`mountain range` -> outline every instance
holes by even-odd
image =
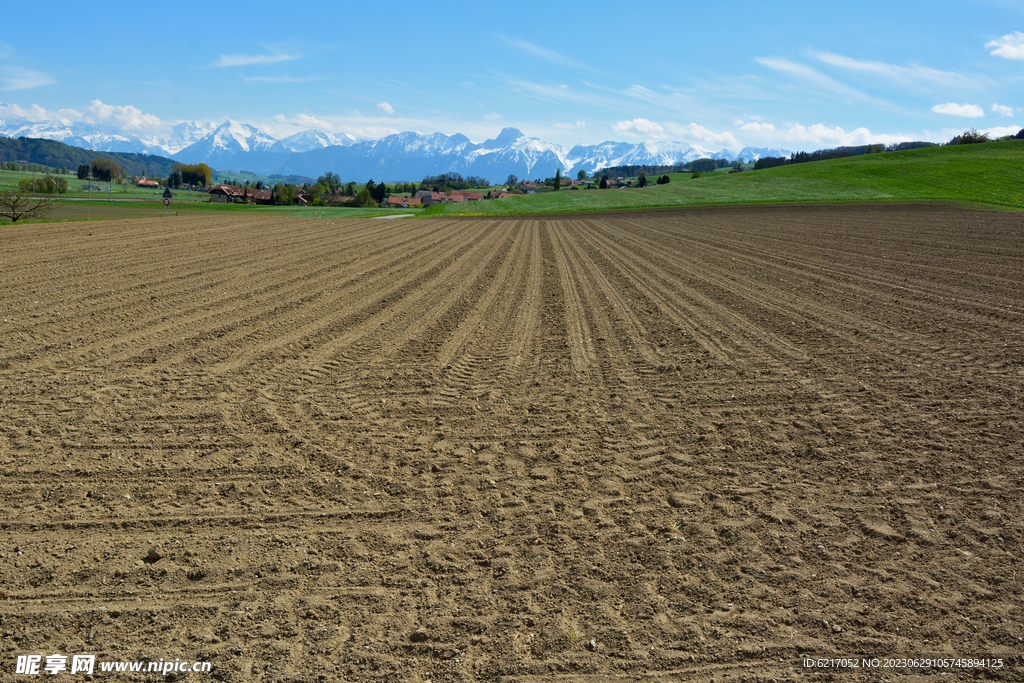
[[[608,141],[593,145],[577,145],[569,149],[558,144],[526,136],[515,128],[504,128],[496,138],[476,144],[464,135],[424,134],[406,131],[376,140],[357,141],[354,137],[307,130],[280,140],[253,126],[228,120],[219,126],[196,121],[176,124],[168,137],[142,136],[125,133],[110,133],[86,124],[38,123],[16,118],[0,121],[0,134],[10,137],[46,138],[98,151],[129,152],[167,156],[185,163],[205,163],[219,171],[250,171],[263,175],[278,174],[316,177],[330,170],[345,180],[414,181],[429,175],[449,173],[483,177],[494,183],[503,182],[511,173],[522,179],[551,177],[559,168],[565,176],[575,176],[580,169],[591,173],[604,167],[626,165],[670,165],[702,158],[751,161],[767,156],[790,156],[790,150],[748,147],[736,153],[726,149],[714,151],[684,142],[652,141],[632,143]]]

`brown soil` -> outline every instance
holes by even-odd
[[[0,652],[0,680],[12,679],[16,654],[96,653],[99,659],[201,659],[213,662],[212,679],[229,681],[736,680],[929,678],[1024,677],[1022,546],[1024,222],[1020,216],[929,207],[861,206],[709,209],[548,218],[339,222],[242,216],[4,227],[0,239]],[[800,655],[1001,656],[1003,669],[930,669],[817,673],[801,668]]]

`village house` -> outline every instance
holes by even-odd
[[[444,193],[432,192],[421,197],[421,193],[417,191],[417,198],[420,198],[423,206],[426,207],[441,203],[452,203],[453,199],[448,195]]]
[[[217,203],[240,203],[271,204],[272,194],[270,191],[224,185],[215,185],[210,191],[210,202]]]
[[[511,196],[515,196],[511,193],[503,190],[495,190],[497,189],[491,191],[486,195],[485,199],[491,200],[494,199],[498,199]]]
[[[388,206],[394,208],[405,208],[418,207],[422,206],[422,200],[416,197],[408,198],[404,197],[388,196]]]
[[[159,183],[153,180],[147,179],[144,177],[137,182],[137,187],[141,188],[150,189],[159,189]]]
[[[451,192],[451,199],[456,202],[463,201],[481,201],[483,198],[483,194],[479,192],[456,190]]]

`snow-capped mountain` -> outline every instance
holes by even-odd
[[[279,140],[273,147],[273,151],[304,152],[331,146],[349,146],[356,143],[356,139],[348,134],[337,135],[315,130],[307,130]]]
[[[462,174],[484,177],[494,182],[502,182],[511,173],[522,179],[540,177],[550,177],[558,167],[565,172],[568,167],[566,160],[568,150],[557,144],[526,136],[515,128],[506,128],[494,139],[469,147],[462,163]]]
[[[217,128],[214,124],[195,122],[184,122],[173,126],[168,137],[153,135],[141,135],[124,132],[112,132],[88,123],[36,122],[18,118],[10,118],[0,121],[0,134],[13,138],[26,137],[56,140],[72,146],[99,151],[136,153],[168,156],[207,136]]]
[[[762,158],[769,157],[788,157],[793,153],[789,150],[778,148],[766,148],[744,147],[735,157],[740,158],[747,162],[757,161]]]
[[[737,155],[726,149],[715,151],[679,141],[649,141],[638,143],[607,141],[593,145],[577,145],[569,150],[555,143],[527,136],[516,128],[505,128],[495,138],[476,144],[464,135],[424,134],[406,131],[376,140],[358,141],[350,135],[308,130],[277,140],[258,127],[229,120],[222,124],[188,121],[175,124],[165,136],[112,132],[84,122],[35,122],[13,118],[0,121],[0,135],[55,139],[74,146],[101,151],[143,153],[169,157],[188,163],[205,163],[218,170],[249,170],[263,174],[305,175],[312,178],[331,170],[346,180],[364,181],[371,178],[380,181],[418,180],[425,176],[450,172],[483,177],[498,184],[512,174],[522,179],[551,177],[560,168],[564,176],[575,176],[581,169],[590,174],[604,167],[626,165],[671,165],[700,158],[714,158],[754,160],[767,156],[790,156],[789,150],[746,147]]]
[[[205,163],[214,168],[234,168],[233,163],[236,157],[240,155],[270,151],[278,141],[260,129],[247,124],[238,123],[229,119],[212,132],[175,154],[173,158],[193,163]],[[288,154],[285,150],[281,154]]]
[[[734,155],[728,150],[712,151],[683,142],[649,141],[635,144],[610,141],[588,146],[578,145],[569,150],[557,144],[527,136],[515,128],[506,128],[495,138],[478,144],[459,134],[450,136],[440,133],[425,135],[413,132],[398,133],[381,139],[343,145],[324,145],[327,135],[312,130],[298,142],[318,145],[306,151],[286,151],[292,148],[283,140],[271,145],[246,150],[217,145],[214,134],[175,155],[176,159],[191,163],[204,162],[221,169],[244,169],[266,174],[275,173],[315,177],[329,170],[347,179],[404,180],[417,180],[425,176],[451,172],[482,177],[496,183],[503,182],[511,173],[522,179],[551,177],[558,168],[565,175],[575,175],[580,169],[591,173],[606,166],[629,165],[670,165],[703,157],[733,159]]]

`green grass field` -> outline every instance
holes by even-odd
[[[316,219],[360,218],[411,214],[416,215],[424,211],[420,209],[341,208],[319,207],[303,209],[293,206],[262,206],[192,202],[179,202],[173,199],[166,212],[167,217],[207,215],[219,215],[227,212],[231,213],[244,212]],[[22,219],[18,223],[124,219],[161,217],[165,215],[163,202],[151,202],[62,200],[55,203],[45,221]],[[0,223],[10,223],[8,219],[0,218]]]
[[[59,198],[111,199],[115,201],[122,200],[144,201],[162,205],[162,190],[156,191],[137,188],[127,181],[122,186],[115,182],[111,186],[107,182],[79,180],[76,174],[58,176],[68,182],[68,191]],[[20,180],[33,178],[33,172],[0,170],[0,190],[12,191],[17,189]],[[208,194],[176,190],[174,198],[175,202],[191,201],[196,202],[208,202],[209,198]],[[80,188],[90,184],[103,189],[90,192]],[[44,173],[36,173],[35,177],[39,179],[44,177]]]
[[[549,213],[703,205],[794,202],[896,201],[941,201],[970,204],[1006,210],[1024,210],[1024,141],[1004,141],[991,143],[929,148],[843,158],[733,174],[716,173],[693,179],[687,174],[670,174],[671,184],[637,189],[582,190],[513,197],[492,201],[438,205],[425,210],[423,215],[492,215],[526,213]]]

